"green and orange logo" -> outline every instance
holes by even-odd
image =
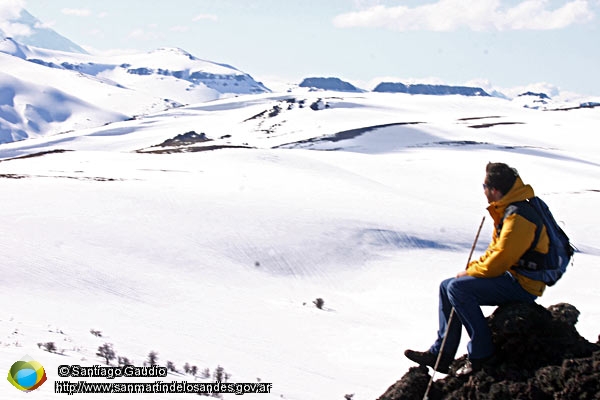
[[[30,392],[40,387],[47,379],[45,371],[42,365],[27,355],[20,360],[14,363],[10,368],[7,379],[10,383],[18,389],[25,392]]]

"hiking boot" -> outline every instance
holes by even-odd
[[[472,361],[468,359],[467,359],[463,365],[459,368],[456,370],[455,375],[456,377],[460,377],[467,376],[472,373],[475,372],[476,366],[474,366]]]
[[[454,374],[456,377],[467,376],[471,374],[479,371],[483,369],[484,365],[490,361],[492,356],[481,359],[467,359],[465,363],[459,368],[458,368]]]
[[[409,359],[421,365],[429,366],[429,367],[433,368],[438,372],[448,374],[450,365],[453,361],[453,358],[447,355],[442,354],[436,370],[435,366],[438,356],[438,355],[429,351],[423,352],[416,351],[410,350],[406,350],[404,354]]]

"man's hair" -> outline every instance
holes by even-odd
[[[499,191],[504,195],[508,193],[514,184],[518,175],[519,177],[517,170],[503,163],[493,163],[489,162],[486,167],[486,172],[485,183],[488,187],[497,189]]]

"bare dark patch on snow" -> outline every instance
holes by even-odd
[[[30,158],[44,156],[44,155],[62,153],[69,151],[73,151],[71,150],[59,149],[54,149],[56,150],[51,150],[34,153],[21,156],[14,157],[5,159],[4,160],[0,160],[0,162],[13,160]]]
[[[558,108],[548,109],[542,110],[545,111],[567,111],[581,109],[591,109],[596,107],[600,107],[600,103],[596,102],[585,102],[578,105],[580,106],[568,107]]]
[[[471,125],[468,125],[469,128],[481,129],[482,128],[487,128],[499,125],[506,125],[525,124],[524,122],[506,121],[493,121],[495,122],[490,122]],[[463,122],[478,121],[491,119],[492,120],[496,120],[505,117],[497,115],[493,115],[491,116],[469,117],[459,118],[458,121]]]
[[[0,178],[11,179],[37,178],[55,178],[72,179],[84,181],[99,181],[103,182],[124,181],[124,179],[118,178],[96,177],[79,176],[59,175],[42,175],[20,174],[0,174]]]
[[[412,147],[418,147],[439,146],[473,146],[477,145],[486,146],[493,146],[493,144],[488,142],[483,142],[468,140],[462,140],[458,141],[442,141],[432,142],[425,145],[411,146]]]
[[[253,148],[246,145],[196,145],[200,143],[212,142],[214,140],[207,137],[205,133],[201,133],[199,134],[194,131],[190,131],[183,134],[178,135],[171,139],[166,140],[160,144],[151,147],[146,149],[141,149],[136,151],[137,153],[158,154],[186,153],[195,152],[208,151],[226,148]]]
[[[184,153],[188,153],[208,151],[223,149],[254,149],[255,147],[243,145],[208,145],[206,146],[196,146],[174,147],[161,149],[149,150],[142,149],[136,151],[137,153],[150,154],[165,154]]]
[[[457,120],[461,121],[465,121],[478,120],[492,118],[502,118],[502,116],[488,116],[484,117],[470,117],[460,118]]]
[[[213,139],[209,139],[204,132],[198,133],[194,131],[190,131],[183,134],[178,135],[173,138],[165,140],[165,141],[158,145],[152,147],[161,147],[182,146],[186,146],[197,143],[202,142],[210,141]]]
[[[263,111],[248,118],[242,122],[247,122],[252,120],[264,118],[271,118],[275,117],[281,113],[284,108],[291,109],[293,105],[297,103],[302,108],[304,104],[304,100],[296,102],[298,101],[295,98],[289,98],[282,100],[271,108]],[[287,102],[287,107],[284,106]]]
[[[22,179],[28,177],[27,175],[11,174],[0,174],[0,178],[13,179]]]
[[[487,128],[499,125],[509,125],[522,124],[526,124],[523,122],[497,122],[493,123],[488,123],[473,125],[469,125],[469,128],[473,128],[478,129],[483,128]]]

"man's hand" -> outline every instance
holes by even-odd
[[[463,271],[458,272],[456,276],[456,278],[460,278],[461,277],[466,276],[468,275],[466,270],[461,270]]]

